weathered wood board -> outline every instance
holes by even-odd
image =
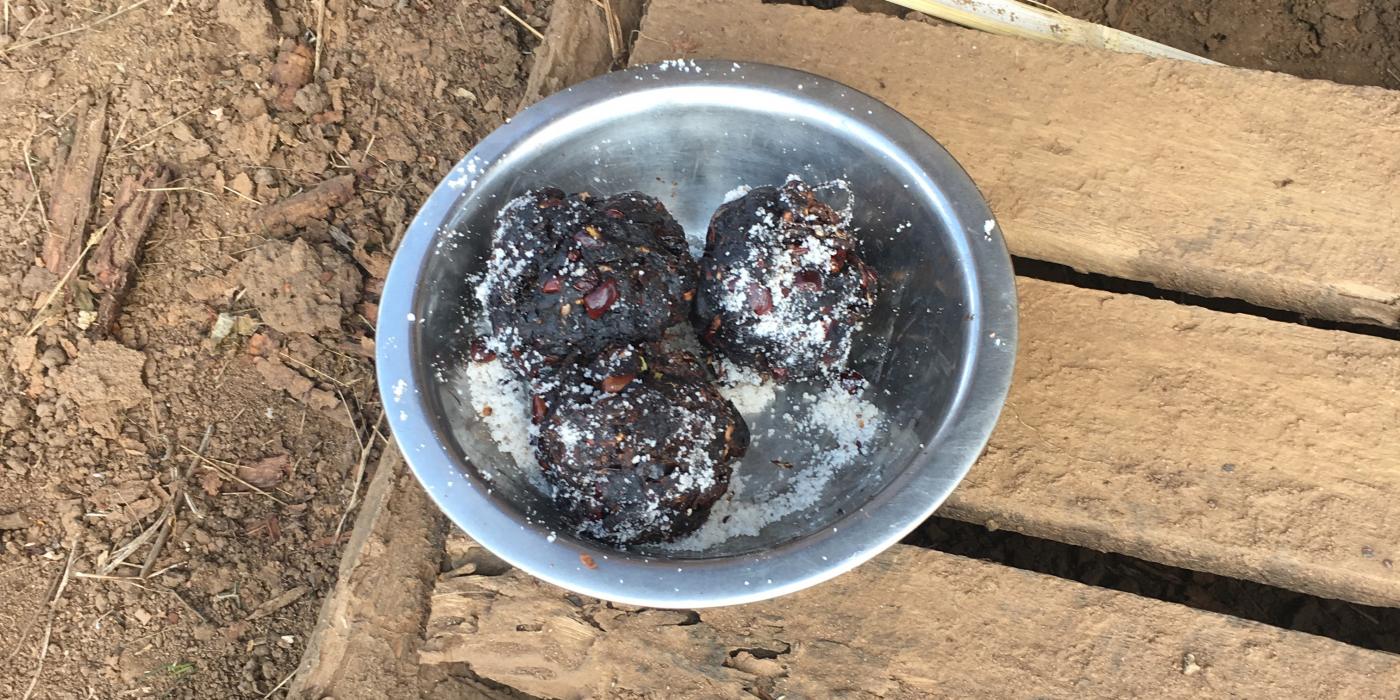
[[[988,563],[901,545],[827,584],[774,601],[694,612],[617,607],[575,596],[514,570],[498,576],[467,576],[446,580],[436,590],[421,659],[425,665],[466,662],[482,677],[542,698],[704,698],[1149,697],[1392,697],[1400,684],[1400,658],[1321,638]]]
[[[682,57],[757,61],[799,68],[846,83],[880,99],[918,123],[953,153],[985,192],[1015,254],[1201,295],[1233,298],[1322,318],[1396,326],[1400,315],[1400,92],[1341,85],[1271,73],[1195,64],[1023,40],[851,11],[828,12],[755,0],[655,0],[649,5],[632,63]]]
[[[343,556],[336,585],[327,598],[287,696],[293,698],[419,698],[417,653],[429,608],[429,598],[443,554],[445,519],[431,502],[407,466],[396,444],[390,441],[367,488]]]
[[[1400,344],[1389,340],[1213,311],[1130,295],[1121,295],[1020,278],[1020,345],[1012,391],[987,451],[941,512],[946,515],[1174,565],[1255,580],[1320,595],[1380,605],[1400,605],[1400,498]]]

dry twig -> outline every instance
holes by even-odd
[[[544,35],[536,29],[530,25],[521,17],[504,5],[498,5],[499,9],[505,14],[529,32],[542,41],[544,40]]]
[[[47,619],[45,632],[39,648],[38,661],[34,674],[21,700],[28,700],[32,695],[42,674],[50,642],[55,615],[58,603],[66,588],[79,547],[76,540],[70,544],[69,555],[57,589],[48,605]]]
[[[88,30],[144,5],[151,0],[139,0],[133,4],[104,16],[88,24],[41,37],[0,50],[0,55],[5,55],[14,52],[67,35]]]
[[[379,433],[378,428],[384,417],[384,412],[382,408],[375,421],[370,427],[369,434],[366,439],[361,441],[361,453],[357,463],[351,497],[346,506],[338,523],[332,542],[339,538],[349,514],[357,504],[359,491],[361,486],[369,457]]]
[[[105,227],[109,232],[93,251],[87,267],[93,278],[94,285],[101,294],[94,323],[88,328],[89,335],[95,338],[105,338],[111,331],[127,295],[134,283],[135,273],[145,249],[144,242],[166,197],[161,189],[171,177],[170,171],[163,167],[148,167],[139,177],[129,176],[124,178],[114,199]],[[154,191],[148,192],[141,185],[154,185]]]
[[[74,121],[72,144],[65,157],[56,160],[62,164],[55,169],[49,206],[52,223],[45,238],[42,253],[45,268],[58,275],[75,260],[79,258],[88,222],[91,217],[94,198],[101,180],[103,165],[107,148],[105,139],[108,103],[108,96],[102,94],[93,105],[89,105],[86,97],[79,101]]]
[[[31,323],[24,335],[32,335],[46,319],[42,314],[62,292],[87,255],[103,238],[108,227],[105,225],[96,231],[76,257],[69,268],[56,284],[36,311]]]
[[[195,455],[201,467],[214,471],[222,476],[238,483],[263,496],[268,498],[281,505],[285,506],[289,504],[270,493],[258,487],[239,477],[232,472],[224,468],[216,461],[182,447],[186,452]]]
[[[325,42],[324,25],[327,0],[315,0],[316,4],[316,18],[317,22],[316,35],[316,42],[313,69],[313,74],[318,73],[321,65],[321,59],[323,48]]]

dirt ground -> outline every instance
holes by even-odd
[[[1400,88],[1400,3],[1384,0],[1046,0],[1049,5],[1072,16],[1104,24],[1234,66],[1270,70],[1343,83]]]
[[[377,295],[392,249],[418,204],[456,160],[515,109],[537,39],[485,0],[377,0],[294,3],[247,0],[139,0],[63,6],[41,0],[4,0],[0,55],[0,295],[9,302],[0,315],[0,661],[0,697],[265,697],[292,673],[335,570],[361,468],[377,463],[379,411],[370,362]],[[1237,64],[1341,81],[1400,87],[1400,11],[1380,0],[1056,1],[1062,9]],[[111,339],[89,340],[95,281],[84,267],[47,308],[44,304],[70,266],[46,269],[44,241],[80,198],[69,183],[87,124],[99,125],[101,173],[84,237],[103,230],[125,179],[162,164],[173,174],[153,197],[166,197],[143,244],[144,257]],[[280,202],[322,184],[307,210],[285,221],[270,216]],[[508,4],[535,27],[543,27],[547,3],[513,0]],[[156,557],[149,556],[165,523],[173,523]]]
[[[5,0],[0,35],[0,291],[7,303],[0,316],[0,698],[263,697],[292,673],[338,562],[357,472],[376,463],[379,404],[372,387],[373,320],[389,252],[421,200],[459,157],[514,110],[529,68],[534,38],[489,1],[331,0],[320,17],[315,3],[196,0],[76,3]],[[133,285],[110,340],[89,340],[93,279],[79,267],[74,291],[39,309],[61,276],[44,268],[44,239],[76,202],[59,173],[75,171],[77,117],[97,125],[105,151],[86,236],[103,228],[123,178],[162,163],[171,170]],[[328,180],[320,205],[280,223],[264,216],[276,203]],[[518,0],[514,12],[543,28],[546,5]],[[145,580],[138,578],[165,521],[174,523]],[[123,561],[120,549],[151,532]]]

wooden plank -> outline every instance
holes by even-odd
[[[1394,341],[1021,278],[1019,282],[1021,339],[1012,391],[987,451],[941,512],[950,516],[1188,568],[1255,580],[1319,595],[1378,605],[1400,606],[1400,498],[1400,344]]]
[[[861,568],[813,589],[768,602],[695,612],[629,608],[578,597],[513,570],[500,576],[466,576],[447,580],[436,590],[422,658],[424,664],[468,663],[478,675],[539,697],[791,698],[1054,697],[1392,697],[1400,682],[1400,658],[1326,639],[929,550],[898,545]]]
[[[683,57],[757,61],[800,68],[844,82],[882,100],[917,122],[954,154],[987,195],[1015,254],[1206,296],[1229,297],[1321,318],[1395,326],[1400,323],[1400,248],[1394,240],[1400,224],[1400,92],[1299,79],[1279,74],[1201,65],[1029,41],[848,11],[827,12],[754,0],[653,0],[634,53],[634,63]]]
[[[341,561],[336,585],[325,601],[287,696],[291,698],[419,698],[417,653],[443,551],[445,521],[407,467],[396,443],[387,445],[369,485]]]

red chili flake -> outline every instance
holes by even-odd
[[[796,274],[795,279],[795,286],[798,290],[814,292],[821,290],[822,286],[821,276],[817,271],[805,270]]]
[[[541,397],[537,396],[533,397],[532,406],[532,416],[534,421],[538,422],[543,418],[547,408],[545,401]]]
[[[488,349],[484,340],[478,339],[471,344],[470,349],[470,356],[473,361],[480,363],[489,362],[496,359],[496,354]]]
[[[789,374],[788,370],[785,368],[779,367],[771,368],[771,373],[776,380],[781,382],[786,380]]]
[[[876,286],[877,278],[875,271],[869,266],[861,265],[861,285],[862,289],[872,289]]]
[[[617,393],[621,391],[631,383],[635,378],[635,374],[628,374],[611,376],[604,379],[601,384],[602,390],[608,393]]]
[[[580,553],[579,558],[580,562],[589,569],[597,569],[598,566],[592,557],[585,553]]]
[[[616,279],[608,278],[588,292],[583,299],[587,314],[590,318],[595,320],[601,317],[619,298]]]
[[[844,268],[848,255],[848,251],[843,249],[835,252],[831,258],[831,270],[832,274],[837,274]]]
[[[755,314],[760,316],[771,312],[773,305],[771,293],[767,287],[756,283],[750,283],[747,290],[749,304]]]
[[[559,292],[561,285],[560,280],[556,277],[551,277],[543,283],[542,288],[543,292],[551,294]]]
[[[617,219],[623,219],[625,215],[623,212],[615,208],[606,209],[604,213],[607,217]]]

